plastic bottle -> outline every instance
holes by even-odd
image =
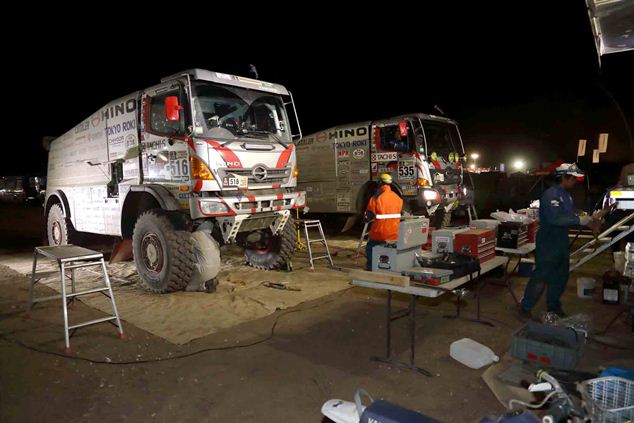
[[[450,346],[450,356],[464,365],[473,369],[478,369],[495,362],[499,361],[499,357],[489,348],[469,338],[464,338],[454,342]]]

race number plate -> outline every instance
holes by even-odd
[[[398,161],[398,176],[399,180],[415,180],[415,161]]]
[[[232,174],[227,174],[223,179],[223,187],[236,188],[240,189],[244,189],[248,188],[248,177]]]

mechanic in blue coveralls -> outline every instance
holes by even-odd
[[[537,234],[535,258],[535,269],[526,287],[521,304],[521,315],[525,318],[531,318],[531,311],[541,296],[545,288],[547,289],[547,311],[555,313],[561,317],[565,317],[561,302],[561,297],[565,290],[569,275],[569,260],[570,256],[568,230],[570,226],[581,225],[586,226],[593,220],[591,216],[577,216],[569,190],[573,188],[578,178],[582,178],[583,174],[576,164],[565,163],[556,168],[557,183],[545,191],[540,199],[540,206],[539,210],[540,226]]]

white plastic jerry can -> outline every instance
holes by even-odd
[[[489,348],[469,338],[464,338],[454,342],[450,346],[450,356],[464,365],[473,369],[477,369],[499,361],[499,357]]]

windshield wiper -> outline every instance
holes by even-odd
[[[283,146],[284,148],[288,148],[288,144],[284,143],[278,135],[273,132],[266,131],[262,130],[244,130],[243,134],[255,134],[259,135],[272,136],[276,142],[277,142]]]

